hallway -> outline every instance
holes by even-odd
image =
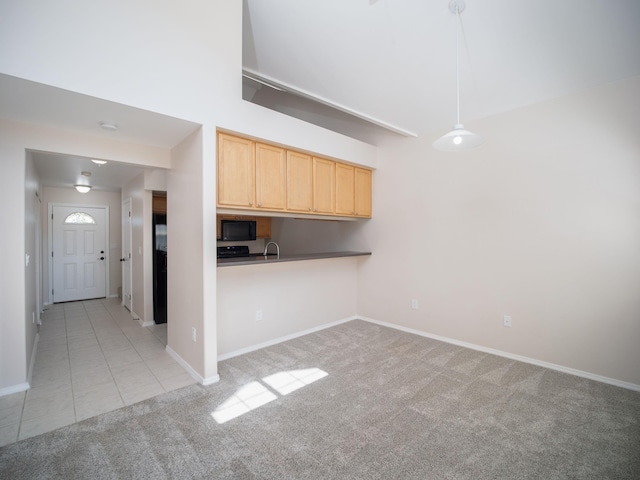
[[[167,339],[167,324],[142,328],[118,300],[114,298],[50,305],[43,314],[30,390],[0,397],[0,446],[56,429],[196,382],[165,350]]]

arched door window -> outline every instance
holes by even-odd
[[[78,225],[87,224],[96,224],[95,219],[90,215],[84,212],[76,212],[69,214],[66,218],[64,222],[66,224],[80,224]]]

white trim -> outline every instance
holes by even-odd
[[[358,316],[361,320],[402,331],[459,346],[491,354],[518,361],[565,373],[584,378],[619,387],[635,391],[640,391],[640,385],[635,384],[567,367],[515,354],[461,341],[447,337],[436,335],[390,323],[385,322],[362,316]]]
[[[220,376],[217,374],[211,377],[205,378],[201,376],[198,372],[193,369],[189,363],[184,360],[181,356],[167,345],[166,348],[166,352],[179,364],[195,379],[202,385],[210,385],[216,383],[220,380]]]
[[[416,137],[419,136],[415,133],[358,111],[351,108],[292,85],[275,79],[271,77],[247,68],[242,68],[242,76],[281,91],[287,92],[330,107],[361,119],[403,136],[408,137]]]
[[[26,383],[23,383],[0,389],[0,397],[29,390],[30,388],[30,384],[25,382]]]
[[[132,211],[133,205],[131,196],[130,196],[121,201],[121,216],[120,220],[121,232],[121,253],[120,258],[127,258],[124,263],[128,262],[129,281],[128,284],[130,291],[126,292],[124,291],[125,281],[125,268],[121,265],[122,300],[122,306],[128,309],[126,300],[126,295],[129,294],[130,298],[130,312],[133,313],[133,269],[132,264],[133,258],[132,215]],[[129,224],[128,246],[130,251],[128,252],[124,252],[125,240],[125,234],[123,226],[124,222],[125,204],[128,204],[128,211],[127,220]]]
[[[29,385],[32,383],[32,379],[33,371],[35,365],[37,350],[38,345],[40,336],[39,337],[39,333],[36,333],[36,335],[33,346],[28,373],[27,378],[27,382]]]
[[[137,319],[137,320],[141,327],[148,327],[154,325],[154,322],[152,321],[144,321],[140,318]]]
[[[112,294],[108,295],[107,299],[108,298],[117,298],[120,296],[117,293],[116,294]]]
[[[221,361],[258,350],[264,348],[296,338],[332,327],[354,320],[361,318],[357,316],[353,316],[325,324],[292,334],[281,337],[258,344],[237,350],[218,356],[217,361]]]

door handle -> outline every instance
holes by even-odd
[[[121,257],[120,262],[122,262],[126,261],[126,258],[122,258]]]
[[[106,258],[104,257],[100,257],[99,260],[103,260]]]

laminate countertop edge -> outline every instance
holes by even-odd
[[[275,254],[266,256],[260,255],[248,257],[234,258],[217,258],[217,267],[245,266],[250,265],[257,265],[290,262],[296,261],[315,260],[347,257],[370,256],[372,252],[344,251],[340,252],[312,253],[311,254],[281,255],[278,258]]]

